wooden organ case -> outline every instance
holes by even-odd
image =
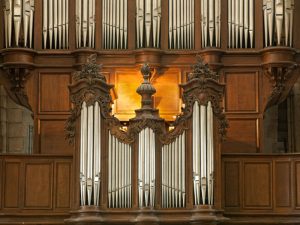
[[[220,142],[226,131],[227,122],[220,106],[224,89],[224,84],[219,83],[219,78],[217,74],[209,69],[208,65],[199,60],[188,77],[186,84],[182,84],[183,94],[183,105],[182,112],[175,121],[173,127],[168,127],[165,121],[160,117],[157,109],[153,108],[152,96],[156,91],[149,81],[151,74],[151,68],[145,63],[141,69],[144,80],[137,90],[141,97],[141,108],[136,110],[136,117],[129,120],[128,127],[124,127],[111,113],[111,101],[110,90],[113,86],[106,83],[105,77],[101,73],[100,66],[96,64],[96,55],[91,55],[81,71],[76,73],[73,77],[75,83],[69,86],[71,98],[74,106],[67,125],[68,137],[76,143],[76,173],[77,203],[80,209],[73,212],[71,218],[65,221],[70,224],[111,224],[162,224],[166,223],[177,224],[214,224],[225,219],[222,215],[220,194]]]

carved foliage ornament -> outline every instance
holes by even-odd
[[[228,124],[223,109],[220,105],[224,93],[225,85],[219,83],[219,75],[213,71],[211,71],[207,64],[206,65],[200,57],[199,57],[196,64],[192,66],[192,72],[188,76],[188,83],[180,85],[183,90],[183,96],[182,98],[184,105],[182,109],[182,113],[177,117],[174,123],[175,129],[169,132],[162,138],[164,143],[170,143],[174,139],[183,133],[184,130],[188,129],[187,121],[192,117],[194,102],[198,101],[200,105],[207,105],[210,100],[213,110],[214,116],[217,118],[219,133],[223,141],[225,137]]]

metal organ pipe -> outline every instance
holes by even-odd
[[[202,38],[202,46],[203,48],[208,47],[220,47],[221,40],[220,39],[221,25],[220,21],[221,17],[221,1],[219,0],[201,0],[201,24],[202,32],[201,30]]]
[[[32,47],[33,33],[33,28],[34,6],[34,0],[5,0],[4,7],[4,18],[5,40],[5,44],[6,48],[11,47],[13,42],[19,48],[21,35],[21,30],[23,30],[24,42],[24,47]],[[13,33],[14,30],[14,36],[12,35]]]
[[[80,193],[81,205],[99,205],[100,194],[101,172],[101,120],[100,107],[98,101],[93,105],[87,106],[86,102],[83,102],[81,112],[81,129],[80,160]]]
[[[139,141],[138,160],[139,158],[138,165],[138,192],[139,206],[140,208],[145,207],[154,207],[155,199],[155,135],[152,129],[148,127],[144,129],[139,133]]]
[[[281,45],[288,46],[292,47],[293,25],[294,4],[294,0],[263,0],[264,25],[265,47],[272,46],[277,46]]]
[[[108,154],[109,155],[108,162],[108,208],[131,208],[131,194],[132,188],[131,190],[132,185],[131,180],[131,167],[132,169],[131,160],[132,155],[131,146],[127,144],[120,141],[113,135],[109,131],[109,135]]]
[[[213,112],[211,102],[208,102],[207,106],[201,105],[196,101],[193,107],[193,116],[192,120],[193,124],[193,169],[194,191],[194,205],[213,205],[213,185],[214,187],[213,178],[214,167],[213,140]]]
[[[76,47],[78,48],[85,47],[94,48],[95,40],[95,0],[76,0]],[[65,28],[63,29],[67,29],[68,25],[68,23],[66,22]],[[67,17],[66,19],[65,17],[65,21],[68,21]],[[68,37],[68,34],[66,34],[66,37]],[[64,35],[63,38],[64,40]]]
[[[174,208],[185,207],[185,132],[177,137],[170,143],[162,146],[162,190],[162,208]]]
[[[194,48],[194,0],[169,0],[169,49],[190,49]]]
[[[159,48],[160,44],[161,16],[161,0],[136,0],[136,27],[137,43],[136,41],[137,48],[146,48],[150,47]]]
[[[104,49],[127,49],[127,0],[102,0],[102,22],[103,26],[102,37],[102,44]],[[92,28],[93,34],[95,31],[95,25],[93,23]],[[92,0],[94,4],[96,0]],[[94,40],[91,42],[94,43]]]
[[[63,49],[68,48],[68,21],[69,0],[43,0],[43,48],[56,49]]]
[[[228,0],[228,44],[228,48],[253,48],[254,46],[254,0]]]

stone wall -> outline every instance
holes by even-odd
[[[0,123],[1,127],[0,142],[0,152],[5,153],[32,153],[33,133],[33,120],[31,111],[17,104],[9,98],[4,87],[0,85]]]

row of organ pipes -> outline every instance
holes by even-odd
[[[254,46],[254,0],[228,0],[228,48],[253,48]]]
[[[67,49],[69,45],[69,0],[43,0],[43,45],[44,49]]]
[[[131,159],[132,155],[131,151],[131,147],[129,144],[123,143],[114,136],[109,132],[109,142],[108,175],[108,208],[130,208],[132,204],[131,201],[132,192],[131,185],[131,170],[132,166],[131,164],[132,160]]]
[[[263,4],[264,26],[264,43],[265,47],[278,45],[292,46],[293,23],[294,11],[294,0],[263,0]]]
[[[21,36],[21,30],[23,30],[23,34],[24,42],[22,47],[27,47],[32,48],[33,42],[33,33],[34,11],[34,0],[3,0],[4,12],[4,18],[5,40],[5,44],[6,48],[12,47],[14,42],[17,47],[21,46],[20,40]],[[13,35],[14,32],[14,37]]]
[[[202,46],[203,48],[208,47],[215,47],[219,48],[221,45],[221,0],[201,0],[201,28]]]
[[[195,26],[194,17],[194,0],[169,0],[169,49],[194,49],[194,24]]]
[[[136,37],[137,35],[136,44],[137,48],[151,47],[158,48],[160,47],[161,15],[161,0],[136,0]]]
[[[175,140],[168,144],[163,145],[162,150],[162,184],[162,208],[170,208],[185,207],[186,202],[185,181],[185,131],[182,134],[175,138]]]
[[[155,161],[156,163],[155,156],[155,135],[154,131],[150,128],[147,127],[140,131],[138,138],[139,143],[138,156],[138,199],[140,208],[147,207],[154,207],[155,203]]]
[[[16,46],[33,48],[34,15],[35,5],[35,0],[7,0],[3,1],[4,11],[5,48]],[[263,0],[264,36],[264,46],[292,46],[293,38],[294,0]],[[42,0],[43,10],[43,48],[48,49],[66,49],[69,45],[69,0]],[[254,48],[254,34],[255,4],[254,0],[228,0],[228,48]],[[193,49],[195,40],[194,0],[169,0],[169,16],[168,20],[169,44],[169,49]],[[127,0],[102,0],[102,22],[103,26],[102,37],[104,49],[127,49],[128,35]],[[161,0],[136,0],[136,42],[137,48],[151,47],[160,48],[161,22]],[[201,27],[202,47],[220,47],[221,43],[221,0],[201,0]],[[95,0],[76,0],[76,48],[86,47],[95,48],[95,31],[96,27],[95,18]]]
[[[76,0],[76,16],[75,14],[76,20],[76,46],[77,48],[84,47],[94,48],[95,46],[95,0]]]
[[[83,102],[81,111],[80,130],[80,140],[81,138],[80,147],[80,193],[81,205],[94,205],[99,206],[100,196],[101,172],[101,120],[100,107],[98,102],[96,102],[92,105],[87,105],[86,102]]]
[[[207,106],[201,105],[196,101],[193,107],[193,118],[192,116],[193,129],[192,133],[193,139],[192,149],[193,149],[193,176],[194,202],[195,205],[213,205],[213,201],[214,159],[213,128],[213,112],[211,102],[208,102]]]
[[[102,34],[103,46],[104,49],[127,49],[128,29],[127,8],[128,0],[102,0],[102,18],[103,30]]]

